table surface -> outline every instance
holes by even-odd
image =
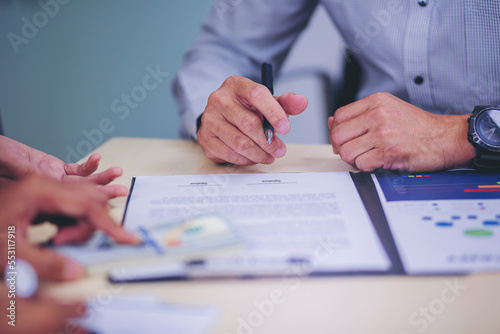
[[[427,333],[500,333],[500,273],[462,276],[428,276],[420,277],[398,276],[352,276],[309,278],[301,278],[292,283],[281,278],[244,280],[233,279],[143,283],[110,285],[103,274],[95,274],[74,282],[64,283],[44,283],[41,287],[41,292],[69,301],[80,300],[91,297],[106,300],[110,295],[124,293],[157,293],[167,301],[197,305],[215,305],[220,314],[212,333],[375,333],[394,334]],[[113,138],[95,150],[103,155],[100,170],[113,166],[121,166],[124,170],[124,175],[114,183],[129,186],[133,176],[226,173],[317,172],[349,171],[353,168],[333,154],[330,145],[288,145],[287,155],[271,165],[259,165],[246,167],[218,165],[207,159],[198,145],[192,142],[175,140],[135,138]],[[111,214],[117,221],[121,221],[126,201],[125,197],[111,201]],[[281,291],[284,295],[279,304],[270,304],[271,294]]]

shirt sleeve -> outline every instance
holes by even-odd
[[[317,0],[220,0],[215,3],[213,10],[202,26],[202,32],[186,54],[182,66],[174,79],[172,88],[178,104],[181,116],[180,137],[185,139],[190,138],[196,139],[197,128],[196,123],[197,119],[203,112],[206,106],[209,95],[220,87],[226,78],[232,75],[244,76],[258,82],[260,74],[260,64],[265,61],[273,63],[274,71],[278,71],[294,41],[307,24],[317,4]]]

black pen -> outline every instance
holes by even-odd
[[[261,74],[262,84],[268,88],[274,96],[273,85],[273,78],[272,65],[264,62],[261,68]],[[274,128],[264,116],[263,118],[263,127],[266,138],[268,144],[271,144],[274,134]]]

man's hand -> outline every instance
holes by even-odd
[[[100,173],[92,174],[97,170],[101,158],[99,154],[92,154],[87,161],[82,164],[66,164],[61,160],[53,156],[37,150],[4,136],[0,136],[0,177],[18,180],[33,174],[47,177],[64,182],[73,182],[88,181],[97,185],[110,198],[128,195],[128,189],[120,185],[107,185],[122,174],[122,169],[117,167],[110,168]]]
[[[271,144],[267,143],[263,130],[262,115],[273,125],[276,132],[283,135],[289,132],[290,128],[288,116],[300,114],[307,106],[307,98],[289,92],[275,99],[266,87],[243,77],[233,76],[228,78],[218,90],[211,94],[202,118],[201,126],[198,132],[198,141],[208,158],[216,162],[227,162],[239,165],[270,164],[277,158],[284,156],[286,152],[286,146],[280,139],[275,136]]]
[[[452,116],[436,115],[425,111],[403,101],[387,93],[377,93],[338,109],[334,117],[329,119],[330,137],[334,153],[340,155],[342,159],[363,171],[372,171],[378,168],[417,172],[441,170],[466,164],[474,157],[474,150],[471,144],[467,142],[468,115]]]
[[[27,228],[34,223],[39,222],[41,217],[58,225],[59,230],[53,240],[55,244],[61,244],[87,240],[97,228],[102,230],[118,242],[129,244],[136,244],[141,241],[135,236],[124,230],[111,219],[108,214],[107,196],[90,184],[84,182],[77,184],[60,183],[49,179],[31,175],[0,190],[0,230],[0,254],[7,250],[5,242],[7,226],[16,225],[16,245],[19,257],[23,258],[33,265],[40,277],[62,280],[69,280],[78,278],[83,275],[83,270],[78,264],[59,255],[32,245],[25,239]],[[0,267],[3,268],[3,263],[8,257],[1,254]]]

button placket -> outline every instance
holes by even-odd
[[[431,8],[427,8],[423,10],[418,6],[413,5],[408,16],[408,20],[405,37],[404,58],[404,68],[406,87],[409,97],[410,103],[423,107],[433,105],[432,96],[429,83],[429,63],[428,59],[429,55],[429,43],[428,39],[431,22]],[[424,2],[428,5],[428,0],[418,0],[418,3]]]

